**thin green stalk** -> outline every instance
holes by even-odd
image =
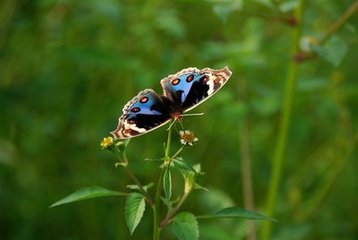
[[[148,203],[151,207],[154,207],[154,203],[147,191],[145,190],[140,182],[136,176],[133,172],[129,167],[128,164],[125,168],[127,171],[127,173],[130,177],[135,183],[139,188],[140,192],[144,195]]]
[[[168,166],[169,165],[170,165],[173,159],[175,159],[184,148],[182,147],[171,157],[170,157]]]
[[[162,168],[161,171],[158,181],[156,190],[155,199],[155,203],[153,209],[153,240],[159,240],[160,238],[160,229],[159,224],[160,224],[159,220],[160,216],[159,212],[160,210],[160,196],[162,185],[162,181],[164,173],[164,168]]]
[[[249,117],[247,114],[242,121],[239,126],[239,144],[241,176],[242,182],[242,186],[244,205],[246,209],[250,210],[254,210],[255,206],[254,205],[253,182],[252,181],[252,161],[251,157],[250,134]],[[247,82],[246,78],[239,77],[237,82],[238,86],[237,91],[241,101],[247,103]],[[255,221],[247,221],[247,240],[256,240],[256,232]]]
[[[182,197],[176,206],[169,212],[168,213],[165,218],[164,218],[160,224],[161,229],[162,228],[164,227],[169,223],[170,223],[171,218],[176,214],[189,195],[189,192],[185,192]]]
[[[165,147],[164,165],[161,169],[161,172],[158,180],[155,197],[155,203],[153,209],[153,236],[153,240],[159,240],[160,238],[160,229],[161,231],[159,219],[160,217],[159,211],[160,213],[160,195],[162,187],[162,183],[165,169],[165,164],[171,159],[170,156],[171,137],[172,133],[172,126],[170,125],[168,132],[167,141]]]
[[[116,155],[124,161],[119,164],[124,167],[126,170],[128,175],[139,188],[139,190],[145,197],[149,205],[152,207],[154,206],[154,203],[152,199],[148,193],[144,188],[142,184],[141,184],[139,180],[129,166],[129,162],[127,158],[126,153],[125,151],[121,152],[119,151],[115,151]]]
[[[289,68],[286,83],[284,101],[283,110],[280,125],[278,138],[275,150],[272,164],[273,168],[270,182],[266,208],[266,214],[269,216],[273,216],[275,211],[276,203],[278,195],[279,194],[278,189],[281,183],[281,179],[283,164],[283,160],[285,152],[287,146],[288,132],[291,120],[292,110],[296,90],[297,74],[297,62],[293,60],[289,63]],[[301,35],[302,19],[303,12],[304,0],[301,0],[298,5],[295,14],[298,24],[293,32],[291,55],[294,56],[299,50],[299,40]],[[265,240],[270,239],[272,225],[272,221],[266,221],[263,225],[262,231],[261,238]]]
[[[171,126],[168,130],[167,142],[165,148],[165,161],[168,161],[170,158],[170,150],[171,142],[172,128],[172,124]]]
[[[355,1],[341,16],[329,29],[324,36],[320,41],[321,46],[322,45],[335,33],[343,26],[346,21],[358,11],[358,1]]]

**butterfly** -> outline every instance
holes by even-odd
[[[119,120],[117,128],[110,133],[117,139],[126,139],[142,135],[164,125],[172,119],[180,120],[184,113],[194,108],[206,100],[218,91],[227,81],[230,77],[232,73],[227,67],[218,70],[207,68],[201,70],[191,67],[182,70],[161,80],[161,85],[164,92],[161,96],[151,89],[147,89],[142,91],[125,105],[123,109],[123,113]]]

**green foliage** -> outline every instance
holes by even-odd
[[[181,212],[176,215],[173,220],[174,227],[175,233],[179,240],[195,240],[199,239],[199,236],[198,223],[195,217],[192,213],[186,212]]]
[[[273,219],[257,213],[255,212],[240,208],[236,207],[228,207],[230,208],[225,208],[218,211],[212,214],[200,216],[195,217],[198,219],[203,219],[222,218],[240,218],[247,219],[262,220],[277,221]]]
[[[111,137],[104,137],[100,145],[102,148],[110,151],[116,154],[119,160],[114,166],[121,166],[126,169],[129,176],[137,185],[127,185],[127,188],[136,191],[127,195],[125,209],[125,219],[131,235],[137,227],[141,221],[145,210],[146,202],[153,208],[153,240],[160,240],[160,231],[173,221],[176,236],[180,239],[198,239],[199,235],[198,223],[194,215],[189,212],[177,213],[193,189],[207,190],[196,182],[198,175],[203,175],[200,164],[191,166],[180,158],[175,158],[183,151],[183,146],[172,156],[170,156],[173,124],[171,124],[168,130],[167,142],[165,146],[161,174],[158,181],[160,183],[156,187],[156,193],[153,199],[147,190],[154,185],[151,183],[145,186],[141,184],[134,172],[130,169],[128,160],[126,154],[126,149],[128,142],[125,145]],[[59,201],[54,204],[50,207],[101,196],[124,195],[127,194],[111,191],[98,187],[90,187],[81,189]],[[272,219],[256,213],[239,208],[232,207],[223,209],[213,214],[196,217],[201,219],[222,218],[237,218],[261,220],[272,220]],[[171,169],[171,165],[179,170],[184,180],[184,190],[178,201],[171,201],[173,185]],[[181,144],[186,145],[192,141],[198,141],[193,132],[184,129],[178,132]],[[161,200],[167,207],[167,213],[163,220],[159,221]],[[165,198],[161,198],[161,183],[162,183]]]
[[[171,197],[172,193],[172,180],[170,168],[169,167],[165,169],[164,174],[163,181],[163,185],[165,196],[167,202],[170,202]]]
[[[80,201],[94,198],[112,196],[125,196],[128,194],[120,192],[110,190],[100,187],[94,186],[92,187],[88,187],[82,188],[60,200],[51,205],[50,207],[53,207],[61,205],[78,201]]]
[[[113,168],[112,156],[98,147],[99,140],[114,128],[126,102],[143,89],[152,88],[161,93],[159,79],[189,66],[218,68],[227,65],[233,70],[232,78],[218,94],[197,108],[194,112],[204,112],[205,116],[185,118],[182,123],[194,130],[200,140],[193,150],[185,148],[180,155],[186,162],[177,162],[179,156],[172,161],[172,204],[174,208],[182,194],[182,171],[190,171],[194,163],[200,163],[205,176],[198,175],[193,188],[201,185],[208,188],[210,192],[196,191],[186,199],[182,209],[197,216],[231,206],[247,207],[245,203],[247,195],[242,163],[248,156],[251,161],[251,173],[254,209],[279,221],[272,224],[271,239],[355,239],[358,217],[353,210],[358,200],[356,192],[358,112],[357,57],[357,31],[358,21],[356,11],[331,33],[332,27],[357,1],[304,1],[302,21],[296,22],[292,15],[300,1],[292,0],[268,1],[127,1],[31,1],[3,0],[0,4],[0,216],[1,239],[148,239],[152,231],[149,203],[138,229],[131,236],[122,213],[126,203],[120,198],[101,198],[59,208],[47,208],[55,200],[82,186],[101,186],[120,191],[130,184],[136,185],[130,191],[139,192],[140,188],[128,175],[124,167]],[[282,164],[281,178],[277,190],[274,215],[266,211],[269,184],[274,166],[272,161],[281,122],[284,88],[289,66],[297,57],[297,86],[292,104],[292,112]],[[158,176],[158,161],[144,161],[145,158],[159,159],[162,155],[162,144],[166,132],[164,127],[131,141],[127,153],[130,164],[140,181],[156,183],[152,188],[144,188],[151,196],[155,195]],[[249,235],[248,222],[236,219],[199,221],[200,239],[244,239]],[[306,49],[300,49],[298,56],[291,52],[292,34],[298,26],[302,29],[299,38],[317,39]],[[163,240],[173,238],[170,231],[162,231]],[[256,226],[257,238],[261,237],[262,226]],[[324,42],[326,32],[331,32]]]
[[[173,163],[175,167],[181,170],[191,172],[195,174],[196,172],[194,168],[192,166],[181,159],[173,159]]]
[[[142,194],[138,193],[132,193],[127,196],[126,203],[125,213],[126,221],[128,227],[130,231],[131,236],[140,222],[143,216],[145,209],[145,198]]]
[[[313,46],[313,50],[318,53],[321,57],[332,64],[336,67],[339,65],[347,53],[348,51],[348,43],[344,40],[337,37],[331,37],[325,45],[321,47],[319,46]]]

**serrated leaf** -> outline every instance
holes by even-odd
[[[173,220],[174,227],[175,233],[179,240],[194,240],[199,239],[199,234],[198,223],[195,217],[192,213],[187,212],[183,212],[176,215]]]
[[[172,193],[172,181],[170,168],[166,168],[165,173],[164,171],[163,181],[163,185],[165,196],[167,201],[170,201]]]
[[[131,236],[140,222],[143,216],[143,214],[145,210],[145,198],[142,194],[134,192],[128,195],[126,200],[125,213],[125,217],[127,225],[130,231]]]
[[[126,193],[120,192],[106,189],[101,187],[93,186],[92,187],[88,187],[82,188],[76,191],[51,205],[50,207],[53,207],[73,202],[85,200],[94,198],[110,196],[125,196],[128,194]]]
[[[259,220],[278,221],[274,219],[255,212],[247,210],[242,208],[234,207],[228,207],[230,208],[225,208],[218,211],[212,214],[205,215],[195,217],[198,219],[204,219],[223,218],[237,218],[248,219]]]
[[[312,46],[312,49],[316,52],[324,59],[332,64],[336,67],[339,65],[348,51],[348,44],[343,40],[335,36],[333,37],[332,37],[326,42],[324,46],[320,46],[316,45]]]

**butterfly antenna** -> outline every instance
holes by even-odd
[[[184,127],[182,122],[181,119],[185,117],[192,116],[201,116],[205,114],[203,113],[191,113],[187,114],[184,114],[180,115],[179,121],[178,121],[180,125],[182,130],[184,130]]]
[[[203,113],[188,113],[180,115],[183,117],[194,116],[201,116],[205,114]]]

